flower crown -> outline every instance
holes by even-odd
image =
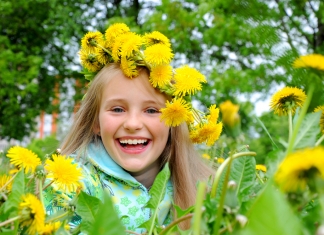
[[[186,65],[179,68],[173,69],[170,63],[174,55],[171,48],[171,44],[168,38],[160,32],[156,31],[146,34],[142,36],[130,31],[129,27],[123,23],[116,23],[107,28],[104,35],[100,32],[89,32],[81,39],[81,49],[79,53],[82,66],[84,67],[84,73],[87,80],[91,81],[97,73],[108,63],[119,63],[124,74],[131,79],[138,75],[138,66],[145,66],[150,72],[149,80],[152,86],[169,95],[174,98],[170,102],[166,101],[166,107],[161,109],[161,119],[169,126],[177,126],[184,122],[188,124],[191,140],[195,143],[205,143],[210,146],[219,138],[222,130],[222,123],[217,121],[219,114],[219,109],[214,105],[210,106],[208,115],[194,108],[191,103],[191,96],[202,89],[202,83],[206,83],[205,77],[197,70]]]

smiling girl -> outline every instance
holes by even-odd
[[[164,198],[159,206],[158,220],[160,225],[167,225],[172,219],[173,203],[184,209],[195,204],[196,185],[198,181],[207,180],[214,172],[202,162],[201,157],[195,149],[193,142],[213,142],[219,137],[221,130],[221,124],[217,123],[218,109],[210,108],[210,116],[199,118],[207,122],[196,124],[190,112],[195,110],[181,99],[192,94],[185,94],[183,89],[179,96],[172,87],[177,82],[172,72],[168,84],[162,84],[156,77],[156,66],[169,66],[167,59],[159,58],[160,64],[156,64],[148,52],[136,63],[136,53],[143,53],[140,49],[145,43],[148,48],[155,45],[164,45],[171,47],[163,34],[156,34],[153,38],[154,43],[148,43],[150,38],[140,41],[138,48],[133,47],[132,54],[123,53],[123,46],[129,42],[124,38],[133,38],[125,24],[116,24],[107,29],[105,37],[101,37],[98,32],[86,35],[83,41],[83,48],[80,53],[82,64],[89,70],[97,66],[95,70],[99,71],[93,79],[91,83],[69,133],[61,146],[62,154],[69,155],[74,153],[78,156],[86,176],[85,183],[87,193],[102,199],[103,189],[108,189],[115,205],[116,210],[127,230],[143,232],[138,226],[150,218],[150,209],[144,207],[149,199],[149,191],[157,175],[168,161],[171,175]],[[111,58],[102,66],[98,66],[92,58],[99,58],[97,51],[91,51],[91,45],[99,45],[99,49],[103,47],[98,44],[105,40],[114,43],[120,43],[118,53],[114,56],[114,45],[104,47],[108,56],[114,58],[114,62],[110,62]],[[135,61],[127,70],[123,61],[123,54],[130,62],[130,58]],[[201,75],[198,71],[188,69],[187,72],[195,72],[194,77],[201,80]],[[185,221],[181,227],[188,227],[189,222]],[[178,70],[177,76],[182,73]],[[88,51],[85,57],[84,51]]]

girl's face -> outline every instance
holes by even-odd
[[[100,133],[104,146],[114,161],[127,171],[134,175],[139,175],[153,170],[154,172],[159,170],[159,163],[158,159],[165,147],[168,139],[169,128],[164,123],[160,121],[160,109],[165,107],[166,97],[157,91],[151,86],[146,73],[141,72],[139,76],[133,79],[125,77],[120,70],[107,84],[103,91],[99,114],[99,126],[95,131]]]

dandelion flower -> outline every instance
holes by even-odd
[[[123,72],[125,75],[126,76],[130,78],[134,78],[134,77],[138,76],[138,72],[135,62],[131,60],[127,60],[126,57],[122,57],[121,62],[121,68]]]
[[[115,62],[119,62],[121,57],[121,49],[124,43],[131,37],[135,35],[136,34],[132,32],[128,32],[128,33],[123,34],[116,38],[114,45],[112,47],[112,57]]]
[[[83,50],[79,51],[80,59],[82,66],[89,70],[91,72],[96,72],[100,70],[102,66],[98,61],[97,58],[98,55],[94,52]]]
[[[217,158],[217,163],[221,164],[222,163],[226,160],[225,159],[221,157],[219,158]]]
[[[214,141],[218,140],[222,131],[223,126],[222,123],[215,123],[209,122],[203,124],[198,131],[198,132],[201,137],[202,142],[205,142],[206,140],[206,144],[209,146],[211,146],[216,142]]]
[[[222,121],[224,124],[229,126],[232,127],[237,123],[239,122],[240,118],[238,113],[239,107],[239,106],[232,103],[231,101],[227,100],[219,105],[222,116]]]
[[[292,114],[294,114],[297,108],[302,106],[306,99],[306,95],[303,90],[300,89],[295,87],[285,87],[276,93],[272,96],[270,106],[273,111],[274,109],[274,113],[279,115],[279,116],[283,115],[287,115],[288,113],[289,108],[291,108]]]
[[[45,225],[41,234],[42,235],[50,235],[55,234],[56,231],[60,228],[61,224],[60,220],[59,222],[58,220],[57,222],[45,224]]]
[[[169,64],[171,61],[174,55],[172,52],[171,48],[165,45],[161,44],[156,44],[151,46],[150,46],[145,49],[144,54],[146,62],[153,65]]]
[[[200,72],[193,68],[190,68],[190,67],[186,65],[184,66],[176,69],[175,72],[174,78],[175,82],[174,86],[175,90],[174,95],[179,96],[184,96],[188,94],[191,95],[195,93],[196,91],[201,90],[202,86],[201,87],[201,82],[206,82],[205,78]]]
[[[261,164],[257,164],[256,166],[256,170],[266,172],[267,170],[266,166]]]
[[[42,204],[36,196],[32,194],[27,194],[22,197],[22,201],[19,205],[19,214],[21,218],[21,225],[24,227],[28,227],[27,233],[31,235],[38,234],[36,233],[41,233],[44,227],[45,217],[45,212]]]
[[[9,183],[8,183],[11,179],[12,177],[8,175],[1,175],[0,178],[0,189],[2,189],[2,191],[9,192],[11,192],[12,186],[12,181]]]
[[[104,44],[96,48],[96,50],[94,54],[97,55],[96,59],[100,64],[105,65],[109,63],[111,59],[111,53],[109,51],[109,47],[108,49],[107,43]]]
[[[315,148],[307,148],[291,154],[287,156],[284,160],[280,165],[275,175],[275,179],[278,184],[283,191],[288,192],[302,191],[306,189],[307,185],[308,185],[317,177],[324,179],[324,148],[320,146]]]
[[[52,154],[53,160],[47,159],[45,163],[45,168],[48,172],[47,178],[54,181],[53,185],[58,187],[58,190],[62,190],[65,192],[75,192],[78,188],[82,186],[80,182],[80,181],[82,177],[81,169],[77,165],[72,163],[73,158],[68,158],[64,156],[60,155]]]
[[[298,68],[307,68],[307,67],[316,69],[324,71],[324,56],[319,54],[311,54],[307,55],[301,56],[293,62],[293,67]]]
[[[110,26],[109,26],[105,32],[106,41],[107,41],[109,47],[112,48],[114,44],[115,40],[117,37],[130,31],[129,27],[126,24],[122,23],[116,23]]]
[[[81,45],[84,50],[94,51],[96,48],[98,43],[99,44],[103,44],[104,38],[103,40],[103,36],[101,32],[97,31],[98,32],[89,32],[83,37],[81,41]]]
[[[125,41],[121,47],[121,53],[120,53],[122,57],[131,57],[134,53],[139,52],[139,50],[142,44],[143,44],[143,40],[141,36],[139,35],[134,34],[130,34],[127,40],[128,41]]]
[[[12,147],[8,150],[7,157],[10,158],[10,163],[14,165],[19,168],[24,168],[26,173],[30,172],[34,173],[37,166],[41,164],[41,161],[36,154],[29,150],[25,148],[19,146],[15,146],[13,147]]]
[[[211,158],[209,154],[204,153],[203,155],[202,153],[202,157],[205,159],[210,160]]]
[[[157,31],[153,31],[153,32],[145,34],[144,38],[146,46],[151,46],[155,44],[163,44],[169,47],[171,46],[169,39],[164,35],[161,33]]]
[[[152,68],[152,70],[150,74],[150,81],[153,87],[162,87],[170,83],[172,76],[172,66],[168,65],[159,65],[157,66]]]
[[[191,119],[191,115],[190,108],[189,104],[184,100],[180,98],[178,99],[173,99],[171,102],[167,101],[166,104],[166,108],[162,108],[160,111],[161,111],[161,120],[164,120],[167,126],[177,126],[181,124],[183,122],[185,122]]]
[[[320,106],[317,106],[319,107],[315,108],[314,112],[317,112],[322,111],[322,113],[320,119],[320,129],[323,134],[324,134],[324,105]]]
[[[207,120],[210,122],[216,123],[219,116],[219,110],[220,109],[216,108],[216,105],[212,105],[211,107],[210,105],[209,111],[209,115],[207,116]]]

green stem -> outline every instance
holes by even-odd
[[[21,216],[18,216],[11,218],[1,223],[0,222],[0,227],[1,227],[8,224],[13,222],[21,218]]]
[[[111,56],[112,56],[111,52],[102,46],[98,43],[95,45],[99,47],[102,49],[106,52]]]
[[[289,105],[288,115],[289,131],[289,135],[288,142],[290,142],[292,135],[293,130],[292,117],[292,110],[290,106]]]
[[[230,167],[233,160],[233,156],[231,156],[227,159],[229,159],[229,163],[228,167],[226,171],[225,179],[224,180],[220,198],[217,210],[216,219],[215,224],[214,222],[213,233],[214,235],[218,235],[220,233],[219,229],[221,224],[223,213],[223,208],[225,203],[225,199],[228,185],[227,184],[229,179],[230,171]]]
[[[39,183],[38,187],[39,195],[39,199],[45,212],[46,212],[44,201],[43,194],[43,188],[42,179],[38,179]]]
[[[202,208],[203,204],[204,196],[206,188],[206,183],[204,182],[200,182],[198,186],[196,201],[194,212],[193,227],[193,235],[200,235],[200,228],[202,212]]]
[[[177,219],[171,223],[164,229],[158,234],[161,235],[167,234],[168,231],[172,229],[175,225],[179,224],[179,223],[188,219],[191,219],[194,215],[195,214],[192,213],[188,214]]]
[[[308,92],[306,100],[304,103],[304,104],[301,109],[300,114],[297,121],[293,131],[291,139],[289,141],[288,147],[287,149],[286,156],[292,152],[297,135],[302,122],[307,112],[310,102],[311,101],[314,89],[314,85],[312,83],[311,85]]]
[[[211,198],[214,198],[216,195],[217,186],[218,186],[220,179],[221,175],[225,168],[228,164],[230,160],[230,158],[227,158],[219,167],[216,172],[215,176],[211,190]],[[240,157],[245,156],[256,156],[256,153],[254,152],[239,152],[241,153],[237,153],[232,156],[233,160]]]
[[[324,139],[324,133],[315,144],[315,146],[319,146]]]
[[[256,174],[256,175],[259,180],[263,185],[264,183],[264,182],[258,173],[257,171]]]
[[[66,212],[61,214],[61,215],[56,216],[58,217],[54,217],[46,221],[46,223],[50,223],[50,222],[58,220],[64,217],[65,216],[66,216],[71,212],[67,211]]]

